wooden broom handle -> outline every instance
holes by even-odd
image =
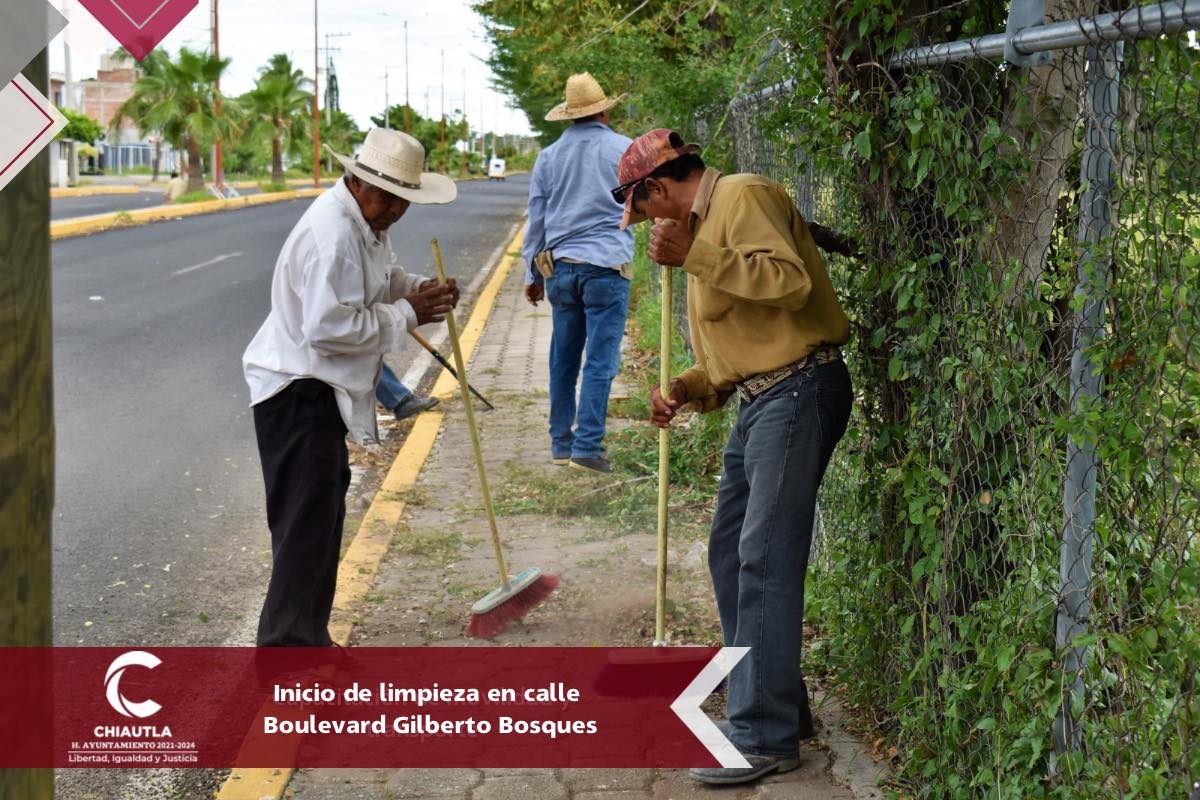
[[[659,448],[657,552],[656,621],[654,645],[659,646],[666,644],[665,615],[667,568],[669,467],[670,437],[669,428],[659,428]],[[672,286],[673,268],[664,265],[661,269],[660,374],[660,393],[664,401],[670,397],[672,328]]]
[[[482,450],[473,410],[464,361],[453,310],[445,314],[458,375],[458,380],[463,401],[474,453],[483,500],[489,523],[500,575],[500,586],[508,586],[509,580],[497,525],[495,513],[487,479]],[[445,285],[447,280],[439,243],[435,237],[431,243],[439,284]]]

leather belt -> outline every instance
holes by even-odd
[[[814,367],[841,360],[842,355],[839,347],[830,345],[825,345],[817,348],[804,358],[780,368],[755,375],[735,384],[737,392],[742,401],[749,403],[768,390],[791,376],[799,374]]]

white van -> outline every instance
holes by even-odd
[[[504,159],[500,158],[492,158],[489,163],[488,170],[488,180],[499,180],[504,181],[506,178],[506,163]]]

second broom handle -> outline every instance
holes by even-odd
[[[475,457],[483,500],[489,523],[500,575],[500,586],[506,586],[509,581],[487,478],[481,445],[476,424],[468,385],[464,360],[459,340],[455,318],[452,310],[445,314],[454,357],[457,368],[459,383]],[[447,281],[440,246],[436,238],[431,242],[439,283],[444,285]]]
[[[665,613],[667,570],[669,463],[670,428],[659,428],[659,464],[658,505],[656,615],[655,644],[665,644]],[[660,393],[664,400],[670,397],[672,327],[672,267],[662,266],[661,271]]]

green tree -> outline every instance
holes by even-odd
[[[124,119],[132,120],[143,134],[157,130],[167,142],[187,153],[188,192],[202,191],[204,187],[201,152],[219,137],[228,140],[239,128],[239,115],[236,103],[224,103],[222,116],[216,114],[217,91],[214,84],[230,63],[228,59],[219,59],[207,53],[182,47],[175,61],[162,49],[154,49],[140,64],[140,75],[129,98],[123,103],[114,119],[114,128]]]
[[[322,114],[321,127],[321,141],[337,152],[345,154],[351,154],[356,146],[363,140],[365,133],[359,129],[353,118],[345,112],[339,110],[331,112],[327,110]]]
[[[282,183],[285,179],[283,165],[283,152],[293,157],[300,156],[302,143],[309,139],[312,130],[310,114],[312,105],[311,82],[300,69],[295,68],[287,55],[281,53],[273,56],[260,73],[255,89],[244,96],[245,106],[255,126],[268,126],[271,134],[271,182]]]
[[[454,148],[454,141],[465,138],[468,129],[465,117],[457,110],[443,120],[422,117],[416,110],[409,108],[407,118],[404,105],[394,105],[388,111],[387,120],[381,115],[371,117],[371,122],[378,127],[386,127],[388,121],[392,129],[404,131],[407,121],[411,124],[411,135],[421,143],[426,153],[427,168],[441,170],[449,169],[458,171],[465,163],[465,156]],[[442,129],[443,121],[445,126],[445,147],[442,146]]]
[[[544,121],[545,112],[562,101],[565,81],[573,73],[589,71],[611,96],[628,91],[630,101],[613,108],[614,125],[634,134],[663,123],[692,136],[698,113],[726,105],[752,77],[771,78],[756,68],[776,39],[787,3],[782,0],[730,0],[685,4],[617,0],[585,5],[572,0],[542,0],[536,4],[488,0],[474,3],[475,10],[486,20],[493,49],[488,61],[499,87],[514,97],[544,145],[559,136],[564,124]]]
[[[59,106],[59,110],[69,122],[60,132],[56,138],[73,140],[82,143],[92,143],[99,138],[103,130],[102,126],[95,120],[85,114],[68,109]]]

